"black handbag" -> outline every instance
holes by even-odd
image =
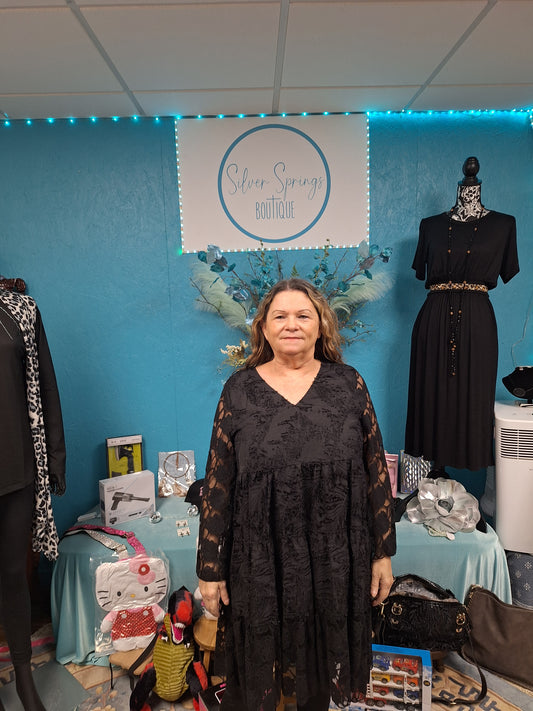
[[[471,620],[466,606],[457,600],[450,590],[442,588],[437,584],[414,574],[409,574],[396,577],[387,598],[380,606],[373,607],[373,641],[378,644],[428,650],[432,652],[445,652],[454,651],[461,653],[462,648],[469,640],[472,627]],[[438,703],[453,704],[476,704],[485,697],[487,689],[485,676],[475,661],[471,660],[477,667],[481,681],[481,691],[475,700],[458,699],[449,700],[435,699]]]

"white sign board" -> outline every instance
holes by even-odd
[[[368,178],[367,119],[365,115],[335,115],[329,116],[202,119],[179,119],[175,125],[179,182],[182,250],[189,253],[204,250],[208,244],[215,244],[225,251],[256,250],[262,242],[265,248],[322,248],[328,239],[333,247],[355,245],[368,238]]]

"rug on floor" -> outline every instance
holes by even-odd
[[[55,641],[53,635],[51,622],[38,630],[31,636],[32,646],[32,665],[34,669],[38,668],[50,661],[55,659]],[[14,675],[8,646],[2,645],[0,648],[0,687],[13,681]]]
[[[468,711],[473,708],[494,711],[501,708],[512,710],[516,708],[520,711],[533,711],[533,691],[510,682],[491,672],[484,670],[489,691],[486,697],[477,707],[465,706],[463,710],[460,706],[453,707],[458,711]],[[446,659],[446,666],[450,668],[457,674],[461,674],[472,682],[473,689],[470,689],[468,698],[476,694],[480,686],[479,675],[475,666],[464,659],[459,654],[452,652]],[[449,680],[446,684],[448,691],[452,686],[453,682]],[[498,699],[500,699],[500,706],[498,706]]]
[[[86,690],[91,696],[77,707],[75,711],[129,711],[129,702],[131,691],[128,675],[122,674],[117,677],[114,670],[113,679],[113,688],[111,687],[109,669],[102,667],[100,669],[106,669],[107,677],[95,686]],[[190,711],[193,707],[192,699],[188,693],[178,702],[167,702],[154,695],[150,696],[149,703],[152,711]]]
[[[40,697],[47,711],[74,711],[86,699],[91,696],[69,673],[65,667],[54,660],[49,659],[44,663],[35,664],[32,658],[33,678]],[[23,707],[16,692],[15,683],[11,682],[6,685],[0,687],[0,701],[5,711],[23,711]]]
[[[55,699],[51,710],[64,711],[128,711],[131,691],[126,670],[115,668],[113,672],[113,688],[111,688],[111,674],[108,666],[79,665],[71,663],[64,666],[55,662],[55,647],[50,626],[46,625],[32,636],[33,657],[32,664],[38,682],[44,685],[45,693],[54,688],[62,688],[61,699]],[[447,657],[442,671],[433,670],[433,694],[444,699],[457,696],[469,699],[475,698],[479,688],[479,678],[475,667],[464,660],[454,652]],[[470,711],[474,708],[484,711],[533,711],[533,692],[513,684],[489,672],[485,672],[489,690],[486,698],[476,707],[468,705],[455,706],[456,711]],[[12,692],[13,670],[9,657],[5,653],[0,659],[0,699],[4,704],[6,711],[17,711],[21,706],[14,701]],[[150,700],[152,711],[190,711],[193,706],[191,697],[186,695],[180,702],[166,702],[153,695]],[[450,707],[443,704],[432,703],[432,711],[449,711]],[[60,707],[55,702],[60,701]]]
[[[447,700],[458,695],[469,700],[475,698],[479,690],[479,683],[475,676],[475,669],[469,670],[471,674],[465,673],[465,669],[458,669],[463,661],[459,657],[449,659],[450,663],[445,665],[442,671],[433,671],[433,694]],[[493,689],[499,679],[493,675],[487,675],[489,690],[485,698],[478,706],[464,705],[454,706],[455,711],[471,711],[475,708],[481,711],[533,711],[533,697],[522,690],[503,681],[502,690],[494,691]],[[111,689],[109,681],[104,681],[98,686],[87,690],[92,696],[78,707],[77,711],[128,711],[129,707],[130,686],[127,676],[121,676],[114,682],[114,689]],[[189,711],[192,707],[192,700],[188,696],[180,702],[170,703],[152,696],[151,703],[152,711]],[[450,706],[433,702],[431,711],[450,711]],[[291,707],[286,707],[286,711],[293,711]]]
[[[55,649],[55,642],[51,623],[48,623],[32,634],[31,640],[32,646],[32,656],[36,656],[47,651]],[[0,643],[0,670],[6,666],[10,665],[11,661],[9,649],[5,642]]]
[[[75,711],[129,711],[129,701],[131,693],[130,679],[125,669],[115,666],[113,668],[112,674],[109,666],[87,665],[78,665],[74,663],[69,663],[65,667],[74,678],[80,683],[90,696]],[[189,694],[185,694],[179,702],[169,703],[154,695],[149,700],[151,707],[154,711],[188,711],[193,708],[193,702]]]
[[[446,665],[442,671],[434,670],[432,675],[433,689],[433,696],[450,701],[457,697],[467,700],[474,700],[478,695],[480,688],[480,684],[462,672],[452,667]],[[489,689],[486,698],[476,707],[493,711],[523,711],[522,708],[506,700],[493,691]],[[432,705],[432,711],[445,711],[450,709],[449,705],[439,703],[434,701]],[[453,705],[455,711],[471,711],[472,707],[470,704]]]

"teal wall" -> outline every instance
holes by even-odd
[[[220,348],[240,338],[216,317],[197,310],[189,279],[196,255],[179,255],[179,218],[173,120],[88,121],[0,125],[0,274],[23,277],[40,307],[50,343],[62,399],[68,451],[67,495],[53,501],[59,531],[72,524],[77,516],[98,502],[98,480],[105,476],[105,437],[142,433],[145,444],[145,467],[157,472],[157,452],[180,448],[195,450],[199,476],[203,476],[212,420],[223,377],[217,370],[221,360]],[[345,359],[361,371],[371,391],[387,449],[397,453],[403,446],[411,327],[426,293],[410,267],[416,245],[419,219],[452,207],[464,158],[475,154],[481,163],[482,199],[488,208],[516,215],[521,273],[507,285],[500,284],[491,295],[499,326],[500,360],[497,398],[509,398],[500,378],[512,371],[511,344],[520,339],[531,298],[533,132],[526,114],[489,115],[378,115],[370,117],[370,240],[394,251],[386,270],[394,277],[394,286],[381,300],[367,305],[362,316],[376,328],[374,334],[346,350]],[[297,263],[304,274],[313,263],[313,252],[284,253],[285,264]],[[484,472],[476,474],[457,473],[475,494],[483,490]],[[245,271],[243,254],[236,256],[241,271]],[[216,234],[208,234],[204,243],[216,242]]]

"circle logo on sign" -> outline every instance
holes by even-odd
[[[229,146],[222,159],[218,175],[218,192],[221,205],[227,217],[239,231],[254,240],[271,243],[289,242],[308,232],[319,220],[328,204],[331,188],[331,177],[326,157],[316,142],[302,131],[293,127],[279,124],[268,124],[245,131]]]

